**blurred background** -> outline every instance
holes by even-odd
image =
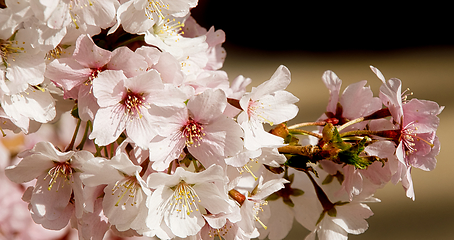
[[[412,173],[416,197],[415,202],[407,198],[400,184],[389,184],[375,194],[382,203],[369,204],[375,215],[368,219],[369,229],[359,236],[349,235],[350,239],[362,240],[389,239],[442,239],[454,239],[452,232],[454,225],[454,162],[449,152],[454,142],[450,137],[454,135],[454,128],[448,124],[454,123],[454,103],[452,99],[454,87],[454,37],[452,33],[452,18],[447,6],[424,5],[416,2],[411,6],[401,4],[351,5],[341,2],[336,3],[318,2],[304,3],[300,1],[279,1],[257,0],[239,1],[199,0],[199,5],[191,12],[199,24],[207,28],[214,26],[225,31],[227,57],[223,68],[232,80],[239,74],[253,79],[251,86],[256,86],[269,79],[280,64],[286,65],[292,73],[292,83],[287,89],[299,98],[299,115],[292,123],[316,120],[325,110],[329,95],[321,79],[323,72],[328,69],[334,71],[343,81],[342,89],[352,83],[366,79],[377,97],[381,83],[368,67],[372,65],[380,69],[387,79],[395,77],[401,79],[403,83],[402,89],[410,88],[415,98],[435,101],[446,108],[439,116],[441,120],[438,133],[442,146],[436,169],[429,173],[415,168]],[[309,232],[295,223],[293,230],[285,239],[301,239]]]

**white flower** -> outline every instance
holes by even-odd
[[[139,174],[142,168],[133,164],[125,153],[119,153],[110,160],[100,158],[92,158],[84,167],[84,172],[80,175],[84,184],[90,187],[95,187],[104,184],[108,184],[104,189],[103,206],[103,210],[108,219],[110,224],[115,225],[118,231],[125,231],[131,228],[137,230],[146,228],[144,223],[146,215],[140,214],[148,211],[145,205],[145,199],[151,194],[151,190],[147,187],[145,182]]]
[[[225,178],[224,171],[220,166],[212,165],[207,169],[198,173],[189,172],[180,167],[176,169],[175,173],[172,175],[161,173],[152,173],[148,178],[147,183],[149,187],[156,189],[147,201],[149,212],[146,222],[151,231],[143,234],[147,236],[156,236],[160,238],[165,238],[178,237],[183,238],[197,234],[205,224],[202,214],[208,211],[212,214],[225,213],[229,213],[231,208],[229,203],[228,196],[223,187],[225,183]]]
[[[262,124],[267,123],[271,125],[278,124],[291,119],[295,117],[298,111],[297,105],[293,104],[299,100],[294,95],[284,90],[290,82],[290,72],[286,67],[281,65],[269,80],[264,82],[256,88],[253,88],[251,92],[244,95],[240,100],[240,105],[244,111],[238,116],[238,122],[242,127],[245,132],[245,147],[251,150],[255,150],[262,147],[278,147],[283,145],[283,139],[265,131]]]
[[[147,31],[150,28],[157,22],[167,17],[181,17],[186,16],[189,12],[189,10],[197,5],[198,0],[133,0],[129,1],[125,1],[118,9],[117,16],[117,22],[108,33],[114,32],[119,27],[120,23],[125,31],[135,34]]]

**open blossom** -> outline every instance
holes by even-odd
[[[23,158],[18,165],[7,167],[5,171],[7,177],[14,182],[19,183],[23,183],[28,182],[36,178],[37,180],[36,185],[28,189],[24,194],[24,199],[27,199],[32,217],[35,222],[40,224],[49,229],[61,229],[66,226],[74,211],[77,217],[81,217],[84,209],[83,205],[84,201],[82,190],[83,186],[79,177],[81,168],[85,162],[94,156],[89,152],[85,151],[73,152],[75,151],[64,152],[60,152],[51,144],[47,142],[38,142],[32,150],[23,152],[18,156]]]
[[[244,111],[238,116],[238,122],[242,127],[245,133],[245,147],[251,150],[255,150],[262,147],[274,147],[283,145],[283,139],[265,131],[262,124],[267,123],[271,125],[278,124],[289,120],[296,116],[298,108],[294,103],[299,100],[294,95],[284,90],[290,84],[290,71],[284,66],[280,66],[269,80],[263,83],[257,87],[252,89],[251,93],[246,93],[240,100],[241,107]]]
[[[274,179],[268,181],[264,183],[262,175],[259,179],[258,185],[251,192],[246,194],[247,196],[242,204],[240,212],[243,219],[236,224],[244,231],[245,235],[252,237],[258,237],[257,226],[258,225],[266,229],[267,227],[264,223],[258,214],[262,214],[263,208],[261,208],[269,203],[265,199],[271,194],[279,190],[280,189],[284,188],[284,183],[288,182],[287,180],[282,178]],[[267,218],[269,218],[269,213],[267,213]]]
[[[436,164],[435,156],[439,154],[440,148],[438,138],[435,134],[439,124],[439,119],[436,115],[440,114],[444,107],[440,107],[437,103],[425,100],[412,99],[402,106],[403,112],[402,123],[400,131],[400,142],[396,152],[398,159],[408,165],[419,168],[423,170],[429,171],[434,169]]]
[[[198,0],[133,0],[129,1],[123,1],[117,12],[117,23],[112,27],[111,32],[115,31],[121,24],[124,30],[130,33],[134,33],[135,34],[144,32],[151,28],[156,22],[167,17],[181,17],[186,16],[189,12],[189,10],[197,5]]]
[[[151,195],[151,191],[147,187],[145,182],[139,174],[142,168],[133,164],[126,154],[121,152],[109,160],[102,158],[94,158],[87,162],[84,167],[84,171],[80,176],[84,184],[91,187],[95,187],[100,185],[107,184],[104,189],[104,195],[102,204],[103,212],[108,219],[110,224],[115,226],[118,231],[125,231],[131,228],[133,229],[142,230],[146,228],[145,223],[145,216],[138,213],[147,211],[145,204],[146,198]]]
[[[381,100],[377,97],[373,97],[373,93],[369,87],[365,87],[367,81],[365,80],[352,84],[346,87],[341,95],[340,92],[342,81],[334,72],[328,70],[323,74],[322,79],[330,93],[330,98],[326,109],[326,113],[321,117],[321,120],[327,120],[327,119],[335,125],[337,124],[341,125],[350,120],[357,119],[355,118],[366,116],[382,108]],[[356,129],[361,125],[365,125],[365,123],[355,125]]]
[[[408,197],[414,199],[414,195],[411,177],[411,168],[414,167],[429,171],[434,169],[436,164],[436,157],[440,150],[440,144],[436,135],[436,131],[439,124],[439,120],[438,116],[444,108],[432,101],[413,99],[407,101],[405,93],[401,93],[401,80],[394,78],[386,81],[382,73],[376,68],[371,66],[372,70],[383,83],[380,89],[380,97],[384,105],[388,107],[397,130],[390,130],[393,139],[397,146],[395,153],[400,163],[397,169],[396,178],[401,179]]]
[[[45,67],[44,54],[32,48],[28,40],[29,36],[27,30],[19,30],[14,35],[4,39],[0,39],[0,99],[2,108],[14,124],[21,128],[24,132],[28,132],[29,119],[42,123],[50,122],[56,116],[55,105],[55,101],[47,90],[36,86],[44,82],[44,71]]]
[[[189,153],[202,163],[206,167],[215,164],[219,164],[224,165],[224,158],[228,156],[232,156],[238,153],[242,149],[243,143],[242,139],[243,133],[238,124],[232,119],[222,114],[227,104],[227,100],[223,91],[219,90],[214,91],[207,90],[202,93],[191,98],[187,103],[187,107],[180,110],[168,118],[161,120],[161,127],[165,126],[166,130],[154,138],[150,145],[150,160],[154,161],[153,168],[157,170],[165,170],[171,161],[179,157],[185,147],[187,147]]]
[[[115,0],[98,0],[94,1],[90,0],[56,0],[54,1],[30,1],[31,8],[33,11],[33,17],[25,25],[36,32],[37,39],[35,40],[39,45],[36,47],[43,47],[48,50],[55,48],[62,40],[66,35],[70,35],[74,30],[82,34],[87,33],[96,34],[100,32],[101,28],[106,28],[112,25],[116,14],[116,10],[120,4]]]
[[[197,234],[205,224],[202,214],[208,212],[212,214],[227,213],[231,210],[227,193],[222,187],[226,180],[224,171],[219,165],[213,165],[203,171],[198,173],[188,172],[179,166],[172,175],[161,173],[154,173],[150,174],[147,180],[148,186],[155,190],[147,201],[147,205],[149,211],[146,223],[151,230],[143,234],[146,236],[156,236],[162,239],[177,237],[183,238]]]
[[[81,35],[76,42],[76,47],[72,56],[65,58],[58,58],[49,63],[46,69],[45,76],[61,86],[65,92],[65,98],[78,99],[78,104],[79,116],[83,121],[93,120],[96,113],[99,107],[97,103],[96,99],[92,93],[93,87],[93,83],[96,79],[99,73],[106,70],[122,70],[127,77],[132,77],[144,72],[147,68],[147,63],[142,55],[136,54],[126,47],[121,47],[116,49],[112,52],[101,48],[95,44],[90,36],[86,35]]]
[[[207,53],[209,45],[207,44],[205,35],[198,36],[193,38],[186,37],[181,34],[184,19],[163,19],[158,21],[155,25],[146,32],[144,39],[146,43],[155,46],[162,51],[171,53],[178,61],[181,65],[183,72],[187,75],[197,75],[207,66],[208,60],[208,53]]]
[[[117,71],[110,70],[99,73],[97,80],[93,84],[93,93],[100,107],[96,114],[93,127],[93,131],[90,135],[90,139],[95,139],[95,143],[103,146],[114,142],[125,129],[128,137],[132,140],[139,146],[144,149],[148,149],[148,144],[157,133],[158,126],[153,119],[153,114],[148,110],[156,107],[181,108],[187,98],[185,94],[175,87],[163,84],[157,71],[151,70],[135,77],[131,78],[127,78],[122,71]]]

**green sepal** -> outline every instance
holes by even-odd
[[[275,193],[270,194],[266,199],[266,201],[272,201],[276,200],[280,198],[279,194],[275,192]]]
[[[300,196],[304,194],[305,192],[304,191],[299,189],[293,188],[292,191],[293,189],[292,196]]]
[[[337,215],[337,211],[335,207],[331,207],[333,208],[330,208],[327,212],[328,215],[332,217],[336,217]]]
[[[365,169],[376,160],[376,158],[364,157],[360,157],[359,154],[364,151],[365,148],[367,143],[371,140],[369,137],[365,136],[364,138],[355,145],[352,146],[348,149],[342,151],[338,153],[338,157],[341,162],[351,165],[355,166],[358,169]]]
[[[287,205],[291,207],[294,207],[295,204],[293,202],[290,198],[283,198],[283,202]]]

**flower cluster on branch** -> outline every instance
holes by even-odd
[[[431,100],[408,99],[409,93],[401,91],[401,80],[394,78],[387,80],[377,68],[370,66],[382,84],[377,98],[364,80],[350,85],[341,93],[341,81],[333,71],[326,71],[321,78],[331,94],[325,112],[314,122],[287,125],[298,113],[298,98],[286,90],[292,78],[288,67],[280,66],[270,78],[247,92],[251,79],[239,76],[231,80],[222,68],[226,54],[222,44],[225,40],[224,31],[202,28],[190,15],[190,9],[197,5],[197,0],[54,0],[50,1],[0,0],[0,77],[0,128],[4,136],[1,143],[0,203],[5,209],[0,216],[0,237],[7,239],[29,239],[39,233],[45,239],[98,239],[135,237],[169,239],[248,239],[255,238],[284,239],[290,230],[294,219],[311,232],[305,239],[347,239],[348,234],[361,234],[369,227],[366,219],[374,214],[366,203],[379,201],[373,194],[387,183],[401,183],[408,198],[415,199],[411,174],[413,167],[428,171],[435,168],[440,145],[436,132],[442,107]],[[74,129],[72,137],[66,137],[69,127]],[[60,126],[47,127],[59,120]],[[29,213],[34,224],[25,219]],[[38,130],[47,134],[33,135]]]

